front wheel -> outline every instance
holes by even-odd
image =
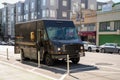
[[[71,59],[72,63],[77,64],[79,62],[80,58],[79,57],[77,58],[73,58]]]
[[[49,66],[53,65],[54,64],[54,60],[52,58],[50,54],[46,54],[45,59],[45,64]]]

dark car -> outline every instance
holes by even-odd
[[[116,43],[106,43],[100,46],[100,52],[104,53],[108,53],[106,52],[111,53],[119,53],[120,55],[120,45]]]

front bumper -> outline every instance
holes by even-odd
[[[53,54],[51,55],[53,59],[67,59],[67,54]],[[79,58],[80,56],[80,54],[69,54],[69,58]]]

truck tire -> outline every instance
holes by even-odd
[[[50,54],[46,54],[45,57],[45,64],[49,66],[53,65],[54,64],[54,60],[52,58]]]
[[[77,64],[78,64],[78,63],[80,59],[79,57],[77,58],[73,58],[71,59],[72,63]]]

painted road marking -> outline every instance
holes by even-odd
[[[80,70],[82,70],[80,71],[85,70],[96,69],[98,67],[93,66],[92,67],[88,67],[82,68],[71,69],[70,72],[72,72]]]
[[[90,72],[102,73],[120,73],[120,72],[110,71],[100,71],[96,70],[98,71],[92,71]]]
[[[63,75],[59,80],[64,80],[64,79],[68,74],[67,73]]]

